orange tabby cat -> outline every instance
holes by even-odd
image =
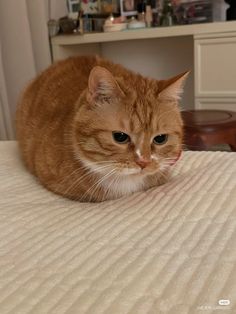
[[[182,122],[178,106],[178,101],[187,72],[169,80],[158,81],[143,77],[109,61],[96,57],[75,57],[57,63],[51,66],[30,84],[24,93],[17,110],[17,135],[23,158],[28,168],[40,181],[47,189],[64,196],[76,200],[97,202],[117,198],[161,184],[165,181],[170,167],[178,158],[181,151],[182,135]]]

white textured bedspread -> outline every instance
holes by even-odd
[[[157,314],[168,313],[175,314],[216,313],[225,314],[236,313],[236,153],[216,152],[185,152],[182,158],[175,167],[173,178],[167,184],[142,193],[137,193],[128,198],[96,204],[74,202],[57,196],[46,190],[27,172],[22,164],[15,142],[0,142],[0,314],[147,314]]]

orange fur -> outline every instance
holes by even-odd
[[[114,199],[140,190],[144,190],[164,182],[171,164],[177,157],[181,150],[182,136],[182,122],[178,106],[178,100],[181,89],[187,74],[183,74],[169,80],[158,81],[144,77],[128,70],[121,66],[97,57],[75,57],[57,63],[48,68],[27,87],[18,106],[16,123],[18,139],[23,158],[27,167],[40,181],[45,187],[54,192],[69,198],[82,201],[103,201],[109,199]],[[112,131],[120,131],[129,135],[130,141],[122,144],[115,142],[112,136]],[[168,141],[162,145],[156,145],[152,139],[159,134],[168,134]]]

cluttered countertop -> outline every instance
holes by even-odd
[[[126,33],[122,37],[129,39],[135,34],[127,34],[127,30],[139,30],[137,39],[149,37],[148,38],[156,37],[157,33],[162,37],[174,32],[173,36],[184,35],[191,35],[197,33],[204,33],[207,25],[207,29],[211,32],[227,31],[232,31],[236,30],[235,23],[230,21],[236,20],[236,9],[235,5],[232,1],[216,0],[200,0],[196,1],[192,0],[188,1],[184,0],[120,0],[114,0],[110,6],[105,6],[106,2],[102,1],[99,3],[93,0],[89,6],[90,0],[67,0],[68,6],[68,15],[63,17],[58,20],[49,20],[48,25],[50,37],[65,35],[86,35],[86,39],[83,39],[84,42],[94,42],[105,41],[121,36],[113,34],[109,37],[98,34],[104,32],[109,33],[122,32]],[[97,40],[93,40],[92,34],[96,34]],[[169,26],[175,26],[175,28],[168,30]],[[146,36],[143,37],[142,32]]]

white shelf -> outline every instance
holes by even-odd
[[[236,33],[236,21],[231,21],[229,22],[222,22],[210,23],[198,24],[186,25],[167,27],[162,27],[150,28],[134,30],[128,30],[116,32],[98,33],[89,33],[82,35],[75,34],[69,35],[59,35],[52,38],[52,45],[57,45],[61,46],[94,43],[110,42],[128,40],[142,39],[161,38],[165,37],[188,36],[206,36],[210,34],[225,33]]]

